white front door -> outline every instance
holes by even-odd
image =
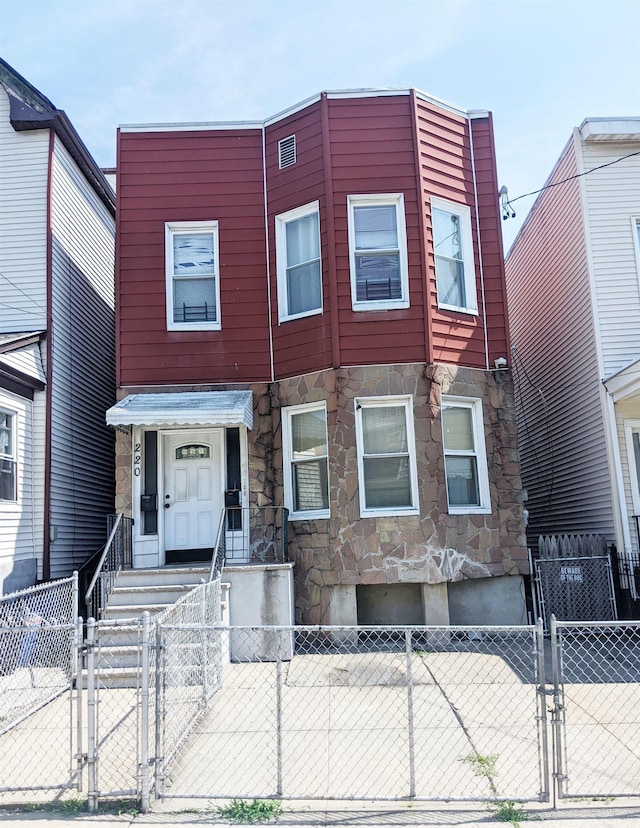
[[[163,433],[163,454],[164,478],[163,503],[160,508],[164,524],[164,552],[185,552],[214,549],[224,501],[224,466],[223,462],[224,434],[223,428],[198,431],[194,430]],[[201,555],[194,555],[194,559],[200,559]]]

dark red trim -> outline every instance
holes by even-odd
[[[338,288],[335,249],[335,219],[334,206],[333,175],[331,161],[331,153],[328,102],[326,93],[321,94],[321,116],[326,206],[327,246],[329,253],[327,257],[330,307],[331,350],[333,367],[338,368],[341,364],[338,293]]]
[[[419,219],[418,226],[421,251],[421,264],[422,272],[421,285],[424,321],[425,360],[428,364],[433,362],[433,355],[430,292],[428,282],[428,269],[427,265],[428,255],[426,233],[426,222],[425,197],[421,167],[418,128],[418,112],[415,91],[412,87],[410,94],[411,106],[412,132],[417,187]]]
[[[52,308],[52,201],[53,179],[53,162],[55,142],[55,132],[51,130],[49,136],[49,149],[47,191],[46,230],[47,235],[46,272],[47,316],[46,386],[45,445],[43,545],[43,568],[42,577],[45,581],[50,579],[51,572],[50,549],[50,530],[51,456],[52,389],[52,382],[53,342],[54,338]]]

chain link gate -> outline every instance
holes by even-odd
[[[611,797],[640,795],[640,622],[589,622],[557,621],[551,618],[551,631],[553,698],[552,718],[554,769],[558,797]]]
[[[82,756],[82,682],[78,680],[81,672],[79,653],[82,640],[82,624],[78,617],[78,580],[75,572],[72,577],[24,590],[0,597],[0,794],[14,794],[26,799],[29,792],[81,790]]]
[[[581,621],[598,620],[617,620],[617,614],[610,558],[606,556],[582,557],[544,558],[535,561],[535,580],[540,613],[548,631],[552,615],[561,620]]]
[[[500,799],[549,801],[549,782],[544,675],[543,627],[532,627],[258,627],[248,628],[173,626],[165,632],[187,638],[206,634],[209,648],[221,658],[220,683],[202,709],[195,726],[171,757],[159,756],[156,765],[164,769],[156,794],[161,798],[235,798],[342,799],[491,800]],[[181,648],[163,646],[164,653],[178,666]]]

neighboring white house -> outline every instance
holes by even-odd
[[[506,272],[510,322],[517,379],[517,401],[523,484],[529,493],[530,540],[547,533],[602,533],[627,555],[639,552],[640,466],[640,117],[588,119],[575,129],[506,258]]]
[[[115,198],[112,190],[66,116],[6,63],[0,59],[0,593],[12,591],[42,579],[61,577],[80,565],[105,542],[105,515],[113,510],[113,436],[104,424],[104,413],[115,397],[113,264],[114,260]]]

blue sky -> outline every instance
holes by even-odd
[[[493,110],[499,178],[513,198],[541,187],[571,132],[587,116],[640,115],[640,2],[634,0],[399,0],[47,0],[0,0],[0,55],[67,114],[100,165],[114,166],[116,126],[128,123],[262,119],[322,90],[383,86],[415,87],[466,108]],[[534,199],[518,201],[518,217],[503,224],[507,244],[512,238]]]

